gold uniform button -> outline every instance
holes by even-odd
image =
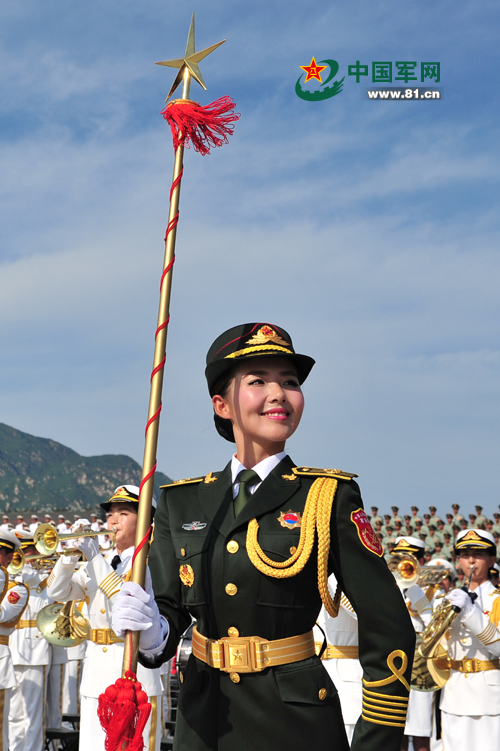
[[[233,596],[237,593],[238,589],[236,585],[232,583],[228,583],[225,588],[225,591],[228,595]]]
[[[290,549],[290,554],[293,555],[296,553],[297,548],[294,546],[293,545]]]
[[[107,652],[107,647],[103,647],[103,651],[102,649],[103,652]]]
[[[241,679],[239,674],[237,673],[230,673],[230,678],[233,683],[239,683]]]
[[[239,636],[239,632],[237,628],[233,627],[229,627],[228,632],[229,637],[236,638]]]
[[[105,614],[105,612],[106,612],[104,608],[101,608],[100,612],[103,614]]]
[[[233,554],[236,553],[239,549],[239,543],[234,540],[232,540],[228,542],[226,547],[227,547],[228,552]]]
[[[180,553],[182,557],[185,557],[186,553],[185,549],[183,548],[181,548]]]
[[[461,641],[464,644],[468,643],[467,642],[467,638],[462,638]]]
[[[320,700],[324,700],[327,696],[327,691],[325,688],[321,688],[318,694]]]

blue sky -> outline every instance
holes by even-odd
[[[498,510],[499,405],[499,281],[498,175],[499,171],[498,4],[356,2],[327,4],[214,2],[117,1],[76,3],[27,0],[0,6],[0,216],[3,228],[0,255],[0,327],[2,346],[0,420],[29,433],[58,440],[83,454],[126,453],[141,461],[173,154],[169,130],[159,113],[176,72],[153,63],[183,54],[191,13],[195,11],[198,50],[227,37],[228,41],[200,64],[209,92],[193,84],[192,95],[204,105],[227,93],[235,99],[241,116],[229,144],[206,157],[186,151],[158,466],[175,478],[196,475],[223,467],[232,448],[215,434],[203,375],[205,350],[221,331],[243,321],[267,320],[291,332],[296,349],[316,357],[317,364],[305,386],[307,408],[301,427],[288,448],[296,463],[358,471],[366,506],[437,507],[443,514],[455,500],[469,513],[477,502],[491,512]],[[361,98],[370,82],[357,84],[346,68],[358,60],[363,64],[387,60],[440,61],[443,99],[437,102],[374,102]],[[343,93],[323,102],[303,102],[294,93],[295,82],[314,54],[316,60],[336,59],[345,78]]]

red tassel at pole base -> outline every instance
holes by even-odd
[[[106,734],[105,745],[106,751],[144,751],[143,735],[151,710],[147,695],[133,672],[128,670],[125,678],[119,678],[100,695],[98,702],[98,716],[102,727]]]
[[[202,106],[196,102],[186,99],[179,99],[173,100],[160,112],[169,124],[172,132],[174,149],[181,145],[189,149],[189,143],[192,142],[195,150],[203,155],[209,154],[211,148],[228,143],[228,136],[232,134],[234,128],[231,124],[239,119],[240,115],[234,112],[235,102],[231,97],[225,96],[208,105]]]

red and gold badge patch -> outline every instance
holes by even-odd
[[[7,597],[8,602],[12,604],[15,604],[20,600],[21,596],[16,592],[10,592]]]
[[[379,539],[376,535],[364,510],[361,508],[351,513],[351,520],[356,526],[359,538],[362,543],[366,548],[380,557],[383,555],[383,549]]]
[[[195,577],[194,575],[194,571],[189,564],[184,564],[180,566],[179,573],[180,578],[182,582],[185,586],[190,587],[193,585]]]

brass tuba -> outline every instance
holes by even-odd
[[[90,623],[83,615],[78,608],[76,602],[70,601],[64,604],[62,603],[54,603],[43,608],[39,612],[37,618],[37,626],[43,637],[53,645],[61,647],[70,647],[77,646],[89,638],[90,632]]]

